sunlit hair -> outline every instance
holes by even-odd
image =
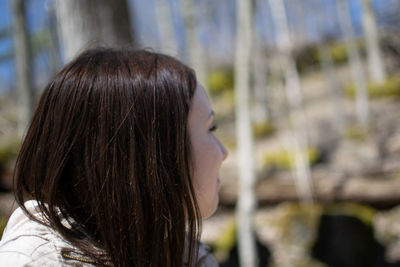
[[[191,178],[191,149],[188,122],[189,110],[196,86],[196,78],[193,71],[172,57],[147,51],[138,51],[103,49],[95,49],[84,52],[62,69],[49,83],[43,93],[19,154],[15,171],[15,192],[17,201],[21,207],[27,198],[37,200],[49,226],[53,228],[85,255],[91,257],[100,265],[111,263],[115,266],[182,266],[187,253],[189,266],[193,265],[197,257],[198,241],[201,226],[200,215]],[[67,219],[70,225],[63,223],[63,218]]]

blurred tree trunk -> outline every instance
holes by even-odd
[[[254,84],[254,95],[253,118],[255,123],[263,123],[269,120],[269,108],[268,93],[269,89],[267,85],[267,70],[268,68],[267,63],[268,61],[264,53],[261,37],[254,33],[254,38],[252,58],[252,73]]]
[[[174,32],[172,17],[170,5],[168,0],[156,0],[156,6],[157,22],[160,39],[161,44],[161,48],[163,52],[177,57],[177,51],[178,51],[175,37]]]
[[[306,153],[308,146],[307,142],[306,121],[305,115],[302,106],[302,96],[299,76],[295,62],[292,55],[292,48],[285,8],[283,0],[270,0],[269,2],[274,22],[278,49],[280,49],[282,54],[282,65],[284,69],[285,81],[285,90],[290,112],[290,119],[294,129],[289,138],[289,152],[293,153],[292,161],[295,167],[294,175],[297,189],[300,199],[305,202],[312,202],[312,185],[310,173],[308,153]]]
[[[54,2],[48,5],[48,25],[50,38],[49,39],[49,47],[50,63],[50,67],[53,73],[51,74],[56,74],[57,70],[62,66],[59,52],[60,44],[58,39],[57,24],[57,20]]]
[[[31,55],[29,38],[27,30],[26,15],[24,0],[12,0],[13,20],[13,25],[14,51],[16,71],[17,100],[18,104],[20,118],[19,121],[18,131],[20,136],[22,137],[26,131],[34,109],[34,95],[32,83],[32,78],[30,74],[32,72],[31,67]]]
[[[361,61],[361,57],[355,42],[354,39],[355,33],[351,21],[349,8],[347,0],[339,0],[339,6],[338,13],[339,19],[344,36],[351,70],[352,77],[355,84],[356,94],[356,113],[360,126],[365,129],[367,128],[369,117],[369,108],[367,87],[364,74],[363,66]]]
[[[236,130],[238,146],[239,175],[238,188],[239,191],[236,215],[238,227],[238,237],[240,266],[255,267],[257,264],[255,241],[253,230],[253,214],[255,210],[256,202],[254,188],[256,180],[251,122],[251,117],[249,107],[249,100],[251,63],[252,35],[253,25],[252,0],[237,0],[237,29],[235,59],[235,80],[236,118]]]
[[[309,6],[308,2],[310,1],[287,1],[285,3],[287,10],[291,9],[294,11],[295,15],[293,19],[295,23],[292,23],[293,26],[291,34],[291,42],[295,45],[296,49],[298,47],[303,47],[308,44],[309,40],[308,41],[307,24],[305,13],[309,8]]]
[[[64,47],[64,60],[68,61],[86,48],[93,46],[120,46],[124,47],[132,46],[134,42],[127,0],[115,0],[111,1],[105,0],[55,0],[55,5],[58,23],[59,34],[61,43]]]
[[[198,14],[203,14],[206,12],[202,12],[198,1],[189,0],[185,0],[183,3],[183,11],[186,30],[187,49],[189,64],[196,72],[197,79],[204,87],[207,91],[207,70],[205,58],[205,52],[200,39],[198,36],[198,26],[200,21],[199,17],[201,16]],[[195,6],[196,2],[198,4]]]
[[[382,83],[386,78],[386,73],[379,44],[379,36],[376,23],[371,0],[362,0],[363,6],[363,23],[364,35],[366,39],[366,44],[368,60],[369,73],[372,81],[376,83]]]
[[[332,99],[333,112],[336,128],[339,133],[343,136],[345,129],[345,121],[343,111],[344,107],[343,107],[341,91],[340,86],[338,83],[338,78],[336,73],[334,64],[329,46],[326,44],[322,44],[318,46],[318,51],[320,58],[323,72],[327,82],[330,91],[331,101]]]

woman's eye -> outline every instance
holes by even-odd
[[[210,131],[212,132],[217,130],[218,126],[216,125],[212,125],[209,130]]]

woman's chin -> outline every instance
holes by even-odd
[[[220,195],[216,194],[216,197],[213,203],[214,204],[209,206],[209,207],[205,212],[201,211],[201,215],[202,219],[206,219],[212,216],[216,211],[218,207],[219,201],[219,196]]]

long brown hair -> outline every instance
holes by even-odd
[[[191,147],[187,121],[190,105],[196,86],[196,78],[193,71],[172,57],[147,51],[136,51],[105,49],[93,49],[83,53],[67,65],[50,81],[43,93],[19,154],[15,174],[15,192],[17,201],[21,207],[27,198],[37,200],[48,225],[56,230],[69,242],[100,265],[110,262],[115,266],[182,266],[185,257],[191,267],[197,258],[198,240],[201,224],[200,215],[191,179]],[[63,219],[68,220],[69,226],[62,223]]]

